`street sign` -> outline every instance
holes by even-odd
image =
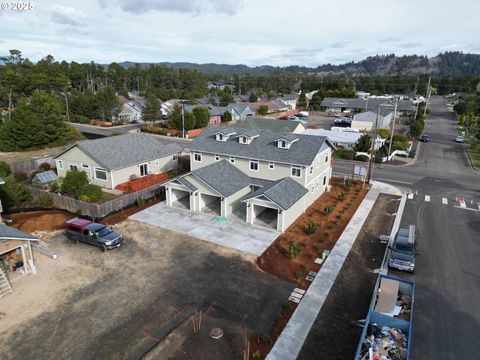
[[[357,165],[355,165],[354,168],[354,173],[355,175],[364,176],[366,175],[367,171],[366,167]]]

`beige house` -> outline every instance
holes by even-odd
[[[68,170],[80,170],[86,172],[91,183],[98,185],[105,188],[113,189],[118,185],[134,179],[152,174],[158,174],[178,168],[178,159],[183,147],[173,144],[163,145],[157,137],[145,134],[132,133],[123,135],[93,140],[87,140],[78,142],[55,157],[57,172],[59,177],[65,176]]]
[[[326,137],[277,132],[265,130],[248,130],[231,127],[223,128],[209,127],[186,148],[190,152],[191,172],[172,180],[165,185],[167,205],[183,207],[195,212],[206,212],[225,217],[237,217],[251,224],[268,225],[282,232],[322,194],[329,189],[329,183],[331,175],[331,154],[333,146]]]

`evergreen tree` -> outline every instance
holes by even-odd
[[[354,150],[358,152],[367,152],[370,150],[371,146],[371,136],[367,134],[363,134],[365,135],[362,135],[354,146]]]
[[[161,118],[161,106],[160,102],[153,93],[151,91],[147,93],[146,98],[146,104],[144,110],[143,108],[142,116],[143,120],[147,121],[151,121],[153,123]]]
[[[299,96],[298,105],[299,108],[301,109],[305,109],[307,106],[307,100],[306,95],[304,91],[302,91]]]
[[[198,128],[202,128],[208,126],[208,125],[210,118],[210,113],[207,107],[195,107],[192,112],[195,118],[195,127]]]

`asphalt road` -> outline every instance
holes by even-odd
[[[413,322],[411,359],[480,359],[480,207],[480,176],[471,168],[463,144],[454,143],[456,122],[441,97],[432,97],[431,111],[425,132],[432,140],[428,143],[422,143],[418,151],[418,158],[414,164],[399,166],[376,166],[373,175],[374,179],[391,183],[404,190],[411,190],[414,194],[413,199],[408,200],[402,220],[402,226],[416,225],[419,239],[418,244],[421,254],[417,258],[415,275],[396,271],[388,271],[391,275],[413,279],[416,283],[416,298]],[[334,166],[334,174],[350,173],[352,162],[337,161]],[[465,199],[466,208],[461,208],[456,200]]]

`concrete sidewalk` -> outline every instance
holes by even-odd
[[[332,287],[339,272],[366,220],[376,200],[380,193],[384,193],[396,195],[402,194],[395,187],[381,182],[372,182],[372,187],[360,205],[358,209],[350,221],[307,291],[272,349],[265,359],[270,360],[292,360],[297,358],[309,333],[311,328],[321,309]]]
[[[265,227],[250,225],[243,222],[230,219],[224,222],[215,221],[216,216],[200,213],[193,213],[187,210],[166,206],[165,201],[133,215],[129,217],[131,219],[185,234],[219,245],[229,248],[235,249],[256,257],[260,256],[281,233],[279,231]]]

